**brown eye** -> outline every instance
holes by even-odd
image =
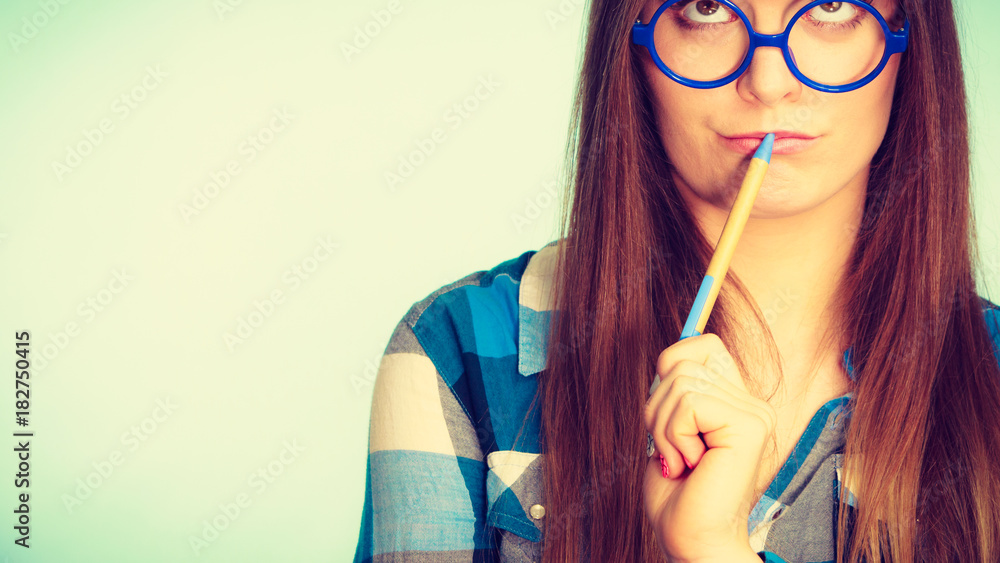
[[[696,5],[697,12],[702,15],[709,16],[714,14],[718,11],[719,3],[714,1],[706,0],[700,0]]]
[[[819,24],[846,24],[853,18],[866,16],[868,12],[851,4],[843,2],[828,2],[817,6],[810,11],[809,18]]]
[[[702,26],[714,26],[718,24],[723,24],[732,23],[737,20],[735,14],[728,9],[721,2],[709,0],[700,0],[696,1],[680,2],[674,4],[680,13],[681,18],[691,25]]]

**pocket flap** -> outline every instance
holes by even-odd
[[[488,508],[487,513],[487,524],[507,530],[531,541],[540,541],[542,537],[541,527],[528,513],[536,505],[543,507],[542,488],[541,455],[510,450],[501,450],[487,454],[488,469],[486,483]],[[536,508],[536,514],[544,511]]]

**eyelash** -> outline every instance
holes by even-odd
[[[832,27],[837,28],[849,27],[853,29],[858,27],[861,23],[862,14],[859,14],[850,20],[845,22],[827,22],[813,21],[813,24],[822,28]]]
[[[694,0],[683,0],[669,7],[668,10],[674,12],[672,16],[676,24],[683,29],[690,31],[700,30],[707,31],[734,21],[696,24],[680,16],[680,12]],[[858,27],[861,23],[862,13],[858,13],[854,18],[848,21],[838,23],[813,21],[814,25],[821,27],[844,27],[849,26],[853,29]],[[860,0],[868,5],[872,5],[873,0]]]
[[[680,16],[680,12],[694,0],[683,0],[671,6],[668,11],[674,12],[672,16],[677,25],[684,29],[689,31],[698,30],[710,30],[721,25],[725,25],[736,20],[731,20],[728,22],[721,22],[696,24]]]

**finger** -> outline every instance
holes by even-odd
[[[662,378],[679,362],[685,360],[692,360],[708,367],[711,375],[711,379],[722,379],[739,389],[747,391],[743,378],[735,362],[722,341],[716,334],[707,333],[702,335],[691,337],[678,341],[662,351],[657,359],[656,372]]]
[[[683,359],[672,365],[670,372],[661,377],[658,373],[654,380],[651,396],[647,400],[644,411],[644,421],[648,429],[652,427],[652,422],[656,414],[660,409],[665,398],[671,391],[675,379],[682,375],[691,376],[697,383],[692,388],[702,391],[707,390],[714,381],[705,365],[695,361]]]
[[[656,413],[663,409],[663,405],[667,395],[674,390],[674,382],[679,377],[686,377],[690,380],[685,383],[684,389],[702,392],[713,392],[713,389],[720,389],[725,391],[736,400],[744,401],[757,399],[723,379],[711,375],[709,368],[695,361],[685,359],[676,363],[668,374],[659,382],[650,398],[646,402],[643,415],[647,430],[651,428]]]
[[[676,364],[671,372],[648,402],[644,413],[646,427],[653,440],[654,450],[662,454],[669,476],[676,477],[695,466],[706,448],[699,437],[676,436],[667,434],[667,428],[671,421],[677,403],[681,396],[689,392],[712,393],[723,397],[736,408],[746,408],[746,403],[707,379],[707,370],[705,366],[689,360],[685,360]]]
[[[659,456],[663,456],[663,461],[667,468],[668,477],[675,478],[681,475],[685,466],[680,453],[670,442],[667,438],[665,432],[671,413],[667,410],[663,410],[658,412],[654,413],[650,424],[647,425],[647,429],[653,440],[654,448],[651,458],[659,463]]]
[[[654,439],[661,437],[677,451],[687,467],[692,468],[697,465],[706,449],[706,442],[696,434],[706,432],[707,428],[696,428],[695,432],[687,434],[676,432],[677,411],[683,398],[688,395],[707,395],[712,396],[726,404],[731,411],[751,413],[763,419],[768,427],[773,428],[776,421],[773,409],[767,403],[727,386],[723,387],[701,379],[700,371],[704,371],[706,367],[690,362],[679,362],[668,379],[670,383],[664,383],[666,395],[653,404],[657,410],[652,426]],[[670,465],[671,472],[682,470],[681,466]]]
[[[698,381],[694,382],[691,388],[700,391],[706,391],[713,388],[719,388],[727,390],[731,394],[737,396],[746,394],[744,391],[735,385],[726,377],[722,377],[710,367],[697,360],[691,359],[684,359],[677,363],[672,373],[676,374],[681,373],[698,377]]]
[[[710,334],[696,337],[690,337],[676,343],[663,350],[658,357],[653,381],[649,391],[650,398],[654,396],[659,392],[661,398],[666,392],[666,388],[662,385],[664,380],[674,369],[678,363],[692,361],[708,368],[705,379],[711,381],[717,382],[721,385],[729,385],[746,391],[745,386],[732,358],[719,338]]]
[[[709,333],[704,335],[702,352],[704,356],[696,358],[707,366],[712,374],[719,376],[726,382],[745,392],[747,391],[743,377],[727,348],[720,338],[715,334]]]
[[[700,434],[688,435],[675,431],[676,424],[672,418],[665,429],[668,442],[674,445],[680,458],[681,467],[687,469],[693,469],[698,463],[707,449]]]
[[[762,410],[748,403],[745,407],[735,407],[724,395],[689,392],[680,396],[673,410],[668,426],[664,429],[669,442],[679,445],[689,443],[687,439],[700,435],[708,448],[727,448],[744,452],[750,450],[762,452],[765,441],[773,431],[774,426]]]

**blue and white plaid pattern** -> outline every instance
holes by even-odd
[[[537,251],[528,251],[487,271],[478,271],[441,288],[413,305],[393,332],[382,359],[375,384],[371,412],[365,498],[355,563],[407,562],[541,562],[542,521],[558,516],[545,513],[538,404],[528,411],[546,362],[546,347],[552,309],[551,291],[557,247],[555,240]],[[828,401],[815,413],[793,451],[751,513],[748,523],[751,545],[764,562],[831,562],[834,556],[837,495],[850,393]],[[1000,311],[984,309],[1000,357]],[[847,349],[843,361],[849,375],[853,374]]]

